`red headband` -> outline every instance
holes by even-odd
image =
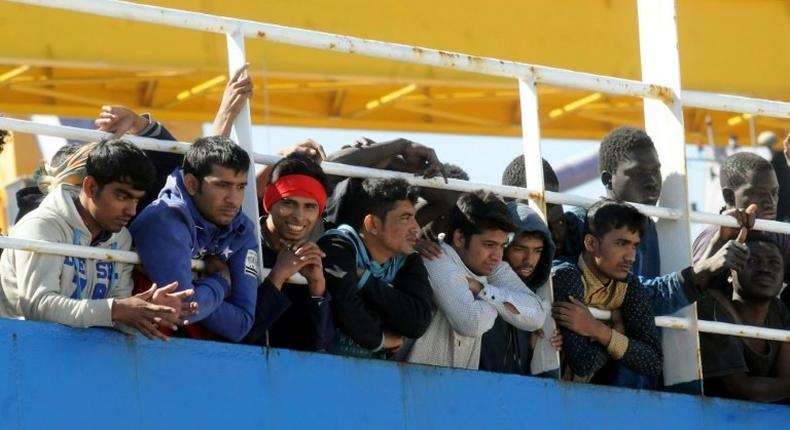
[[[294,196],[311,198],[317,201],[319,208],[319,213],[323,213],[327,197],[326,191],[321,183],[313,177],[301,174],[293,174],[281,177],[275,182],[267,185],[263,199],[263,206],[267,213],[271,213],[272,206],[281,200],[288,197]]]

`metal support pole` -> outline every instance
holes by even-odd
[[[526,183],[529,188],[538,192],[538,198],[529,199],[529,206],[536,211],[546,223],[547,215],[541,145],[538,97],[534,76],[528,76],[519,79],[519,84],[521,116]],[[551,345],[549,340],[552,335],[546,335],[538,343],[531,364],[532,374],[540,374],[560,368],[559,354]],[[536,290],[537,293],[544,303],[550,304],[553,300],[552,281],[550,277],[547,283]],[[546,319],[542,328],[544,333],[550,334],[555,332],[556,324],[549,314]]]
[[[252,140],[251,119],[249,101],[246,101],[239,114],[235,119],[233,129],[235,133],[236,143],[244,149],[250,155],[250,165],[248,171],[248,185],[245,192],[242,210],[252,221],[255,227],[255,235],[258,245],[258,256],[257,263],[258,267],[259,281],[262,281],[263,269],[263,263],[260,240],[261,235],[260,228],[256,184],[256,170]],[[231,76],[246,63],[245,44],[244,35],[238,31],[227,35],[229,76]]]
[[[672,0],[638,0],[638,8],[642,80],[669,88],[671,92],[663,99],[644,99],[646,130],[655,143],[662,166],[663,185],[660,204],[680,210],[681,217],[675,221],[663,219],[658,222],[661,252],[661,273],[667,273],[683,269],[691,263],[688,193],[684,121],[680,97],[681,89],[676,16],[676,2]],[[691,363],[684,363],[682,375],[674,373],[667,383],[676,383],[690,381],[702,374],[699,354],[695,354]],[[693,321],[685,335],[686,344],[699,343],[695,312],[683,316]],[[664,345],[665,356],[673,352]]]

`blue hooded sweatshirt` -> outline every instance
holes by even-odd
[[[193,288],[195,292],[193,299],[200,306],[198,315],[188,318],[190,322],[200,322],[211,331],[234,342],[240,341],[250,329],[254,320],[257,292],[258,258],[254,224],[242,213],[237,214],[229,226],[218,226],[203,217],[186,191],[181,168],[177,168],[171,173],[157,199],[144,209],[133,222],[129,228],[146,272],[153,282],[162,286],[178,280],[178,290]],[[216,256],[229,266],[232,286],[218,273],[193,279],[190,259],[201,259],[207,256]]]

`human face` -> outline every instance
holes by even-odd
[[[381,248],[390,256],[399,255],[408,255],[414,252],[414,248],[416,244],[420,228],[416,220],[415,213],[416,211],[414,206],[409,200],[402,200],[395,203],[393,207],[385,216],[383,222],[376,217],[379,222],[380,227],[376,227],[374,234]]]
[[[629,156],[618,164],[615,172],[602,172],[602,180],[608,191],[608,197],[629,202],[639,203],[649,205],[654,205],[659,201],[662,183],[660,164],[657,153],[654,148],[640,147],[631,152]]]
[[[128,184],[119,182],[111,182],[101,187],[92,181],[91,190],[87,192],[89,198],[86,207],[90,215],[102,231],[116,233],[122,230],[136,213],[138,202],[145,195],[145,191],[137,190]]]
[[[519,234],[507,248],[505,254],[505,258],[515,272],[523,279],[528,280],[531,278],[540,259],[544,248],[544,239],[531,235]]]
[[[552,236],[552,239],[555,245],[555,252],[558,254],[563,254],[564,246],[567,234],[567,226],[566,224],[562,206],[555,204],[547,204],[547,225]]]
[[[595,270],[608,279],[625,280],[635,260],[636,256],[637,248],[640,242],[640,237],[638,233],[626,227],[621,228],[612,230],[605,234],[600,239],[590,234],[585,235],[585,251],[589,253],[594,259]]]
[[[734,190],[726,188],[723,191],[725,200],[729,206],[743,209],[747,208],[750,204],[756,204],[758,209],[756,216],[759,218],[772,220],[776,218],[776,208],[778,201],[778,194],[779,188],[775,172],[772,169],[768,170],[763,170],[746,172],[747,179],[745,183]]]
[[[733,283],[734,291],[741,297],[760,300],[769,300],[777,296],[782,286],[784,271],[784,261],[778,249],[772,244],[757,241],[747,243],[750,253],[747,263],[739,272],[733,272]]]
[[[272,205],[271,210],[266,222],[266,228],[280,239],[290,242],[297,242],[302,240],[310,234],[314,226],[320,215],[318,202],[314,199],[306,197],[296,196],[291,196],[283,199]]]
[[[241,207],[247,183],[247,171],[237,171],[214,165],[210,174],[205,176],[199,183],[197,178],[190,174],[185,175],[185,184],[198,210],[204,218],[219,226],[228,226],[239,212]]]
[[[503,258],[504,248],[507,242],[508,236],[508,232],[501,230],[485,230],[479,234],[471,235],[467,241],[459,229],[453,233],[453,247],[459,255],[466,266],[474,273],[480,276],[486,276],[492,273]]]

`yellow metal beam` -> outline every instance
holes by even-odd
[[[120,104],[106,99],[100,99],[87,96],[64,92],[62,91],[40,88],[26,87],[28,86],[14,84],[7,86],[8,89],[13,91],[37,95],[41,96],[50,97],[61,100],[68,101],[95,106],[97,110],[101,105],[108,104]]]
[[[200,95],[225,82],[227,78],[225,75],[218,75],[206,81],[196,85],[187,90],[179,92],[175,99],[171,100],[160,105],[160,109],[167,109],[195,96]]]
[[[551,110],[549,114],[549,118],[555,119],[567,113],[571,112],[591,103],[597,101],[603,97],[603,93],[596,92],[567,104],[559,108]]]
[[[509,126],[509,124],[503,124],[499,122],[485,119],[479,117],[443,111],[425,106],[401,105],[396,105],[395,108],[401,110],[428,115],[434,117],[447,119],[463,123],[488,127],[496,127]]]
[[[17,67],[16,67],[11,70],[0,75],[0,84],[5,83],[18,76],[23,74],[32,68],[28,65],[22,65]]]
[[[368,114],[394,102],[400,98],[416,90],[418,86],[415,84],[410,84],[375,99],[369,101],[364,105],[364,109],[360,109],[347,115],[352,118],[357,118]]]

